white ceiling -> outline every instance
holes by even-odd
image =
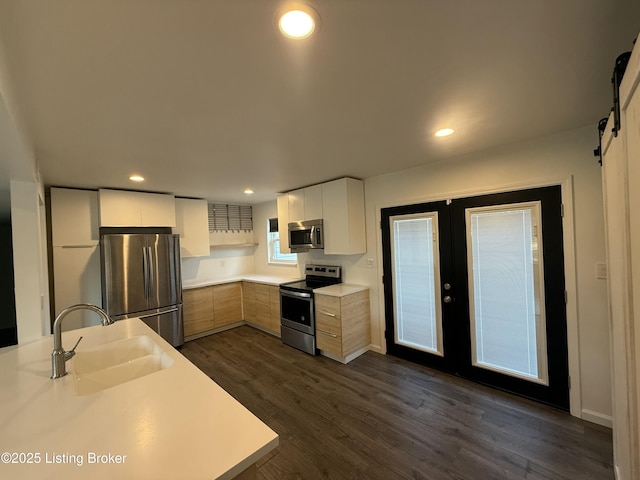
[[[1,0],[0,5],[0,45],[3,50],[14,102],[36,155],[45,184],[62,186],[132,188],[243,203],[256,203],[275,198],[275,193],[347,175],[363,178],[499,145],[593,124],[595,148],[597,121],[607,114],[612,102],[610,79],[616,55],[630,48],[640,28],[640,0],[308,0],[323,19],[319,31],[309,39],[294,41],[279,35],[274,16],[286,1],[265,0]],[[457,129],[452,137],[435,139],[431,133],[444,125]],[[134,171],[148,179],[139,187],[126,179]],[[249,199],[241,191],[250,186],[257,192]]]

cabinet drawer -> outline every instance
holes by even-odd
[[[328,315],[316,312],[316,329],[340,336],[342,335],[341,320],[337,317],[328,316]]]
[[[323,295],[316,295],[315,297],[316,307],[315,305],[316,316],[322,314],[331,317],[340,318],[341,314],[341,305],[340,298],[338,297]]]
[[[316,344],[318,349],[331,353],[338,356],[342,356],[342,342],[341,337],[332,333],[323,331],[316,326]]]

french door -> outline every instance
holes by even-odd
[[[519,191],[387,208],[381,210],[387,352],[392,354],[568,410],[569,400],[567,344],[561,203],[561,188],[554,186]]]

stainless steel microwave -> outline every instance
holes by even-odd
[[[324,249],[324,244],[323,219],[316,220],[292,222],[288,224],[289,244],[291,251],[295,253],[302,252],[312,249]]]

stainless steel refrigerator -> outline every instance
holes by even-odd
[[[109,315],[115,320],[138,317],[175,347],[184,344],[184,331],[182,313],[182,295],[179,236],[171,234],[137,234],[106,234],[101,236],[101,254],[103,306]]]

